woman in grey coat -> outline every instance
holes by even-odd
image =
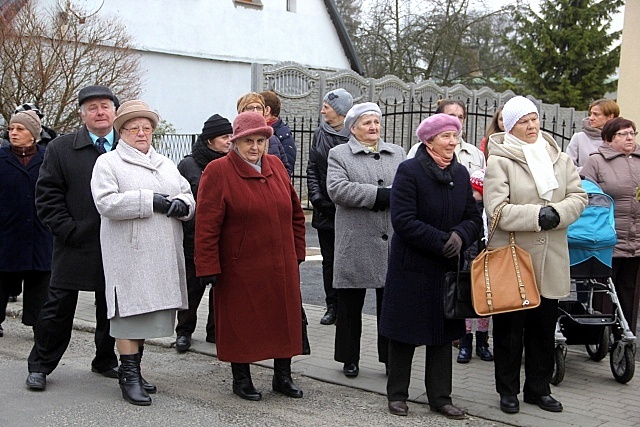
[[[188,182],[169,159],[157,153],[150,144],[153,132],[158,122],[158,116],[144,102],[135,100],[122,103],[113,126],[119,131],[121,139],[115,150],[99,157],[92,174],[91,188],[94,201],[101,218],[100,238],[106,283],[107,316],[110,320],[110,333],[116,340],[116,346],[120,356],[119,379],[123,398],[132,404],[145,406],[152,403],[147,391],[155,392],[142,378],[140,372],[140,351],[146,339],[173,335],[177,310],[188,308],[185,263],[183,252],[183,231],[181,221],[188,221],[195,212],[195,202]]]
[[[335,226],[335,251],[333,287],[338,290],[338,302],[334,360],[344,363],[343,370],[346,377],[356,377],[359,372],[360,343],[362,326],[362,309],[367,289],[376,289],[377,314],[379,319],[392,231],[389,208],[391,186],[398,166],[407,157],[401,147],[383,141],[380,137],[380,125],[381,111],[375,103],[363,103],[352,106],[345,118],[345,126],[350,132],[349,142],[330,149],[328,158],[327,189],[329,196],[336,205]],[[388,340],[378,334],[378,356],[380,362],[388,364]]]

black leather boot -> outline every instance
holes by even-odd
[[[272,384],[273,391],[284,394],[286,396],[294,398],[303,398],[303,392],[295,384],[291,376],[291,361],[290,357],[285,359],[274,359],[274,374]]]
[[[457,363],[468,363],[472,356],[472,349],[473,333],[466,333],[459,341],[459,353],[457,357]]]
[[[153,384],[149,383],[143,378],[141,374],[141,370],[140,366],[143,355],[144,350],[144,346],[140,346],[138,356],[139,354],[138,363],[138,367],[140,371],[140,378],[142,386],[149,394],[153,394],[157,392],[157,387]]]
[[[118,376],[120,387],[122,391],[123,398],[132,404],[142,406],[147,406],[151,404],[151,399],[146,391],[142,386],[140,379],[139,362],[139,355],[137,354],[124,355],[120,355],[120,365],[118,371]]]
[[[320,323],[323,325],[330,325],[335,323],[337,318],[337,308],[334,304],[330,304],[329,306],[328,304],[327,310],[323,317],[321,319]]]
[[[489,349],[488,342],[488,332],[484,332],[476,331],[476,352],[477,356],[479,356],[481,360],[486,361],[493,361],[494,357]]]
[[[262,395],[254,386],[252,383],[250,371],[250,365],[247,363],[231,363],[233,379],[233,393],[246,400],[257,401],[261,400]]]

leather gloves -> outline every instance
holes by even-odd
[[[553,207],[549,206],[545,206],[540,209],[538,221],[540,226],[543,230],[549,230],[554,228],[558,226],[560,222],[560,218],[558,213]]]
[[[376,198],[374,204],[372,208],[373,211],[382,211],[390,205],[390,200],[391,188],[379,187],[377,190]]]
[[[209,275],[211,276],[207,276],[199,277],[199,281],[201,286],[205,287],[211,284],[211,288],[215,286],[217,281],[217,275]]]
[[[153,196],[153,211],[163,214],[166,214],[168,211],[171,203],[166,194],[154,193]]]
[[[335,204],[326,200],[322,199],[313,204],[315,208],[316,208],[322,213],[326,216],[331,217],[335,216],[336,209]]]
[[[455,232],[451,232],[447,240],[444,245],[443,250],[443,255],[448,258],[451,258],[459,255],[462,247],[462,240],[460,236]]]
[[[170,203],[169,208],[167,212],[167,217],[183,217],[188,215],[189,211],[188,207],[182,200],[178,199],[173,199]]]

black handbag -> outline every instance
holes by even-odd
[[[457,267],[456,271],[450,271],[445,274],[444,281],[445,292],[444,293],[444,314],[447,319],[454,319],[481,318],[475,311],[472,302],[471,279],[470,271],[466,270],[460,271],[460,260],[458,255]]]
[[[304,309],[302,306],[302,355],[309,355],[311,354],[311,350],[309,341],[308,337],[307,328],[308,322],[306,314]]]

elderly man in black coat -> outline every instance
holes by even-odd
[[[115,340],[109,335],[109,325],[104,290],[105,284],[100,245],[100,217],[94,205],[90,187],[92,171],[98,156],[116,146],[119,137],[113,126],[116,98],[110,89],[104,86],[88,86],[79,91],[78,99],[83,126],[76,132],[57,138],[48,145],[36,187],[36,206],[39,219],[53,232],[54,240],[52,268],[50,288],[35,327],[35,342],[28,359],[29,374],[26,383],[29,388],[35,390],[44,390],[46,386],[46,376],[56,368],[69,344],[79,291],[94,291],[96,303],[96,329],[95,334],[96,354],[90,370],[111,378],[117,378],[117,359],[114,349]]]

